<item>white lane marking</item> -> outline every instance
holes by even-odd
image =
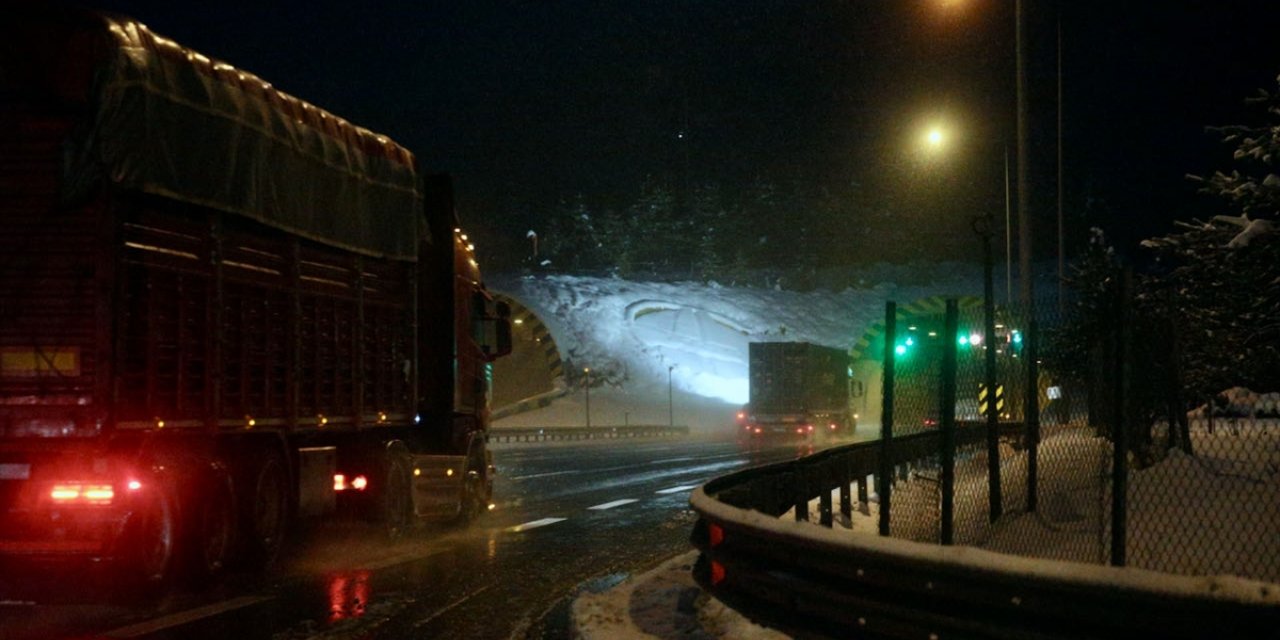
[[[506,531],[511,532],[520,532],[557,523],[566,520],[566,518],[548,517],[507,528]]]
[[[632,503],[638,502],[638,499],[621,499],[617,500],[589,507],[587,508],[590,510],[605,510]]]
[[[686,491],[691,491],[700,485],[683,485],[675,487],[659,490],[654,493],[659,494],[671,494]]]
[[[416,623],[413,628],[418,629],[426,625],[437,618],[469,600],[486,591],[495,585],[490,584],[480,588],[470,593],[447,605],[430,616]]]
[[[275,599],[271,596],[245,596],[192,609],[106,632],[103,636],[111,638],[130,638],[148,635],[195,621]]]
[[[683,457],[662,459],[650,461],[648,464],[654,465],[672,462],[680,462],[693,460],[702,459],[702,458],[691,456]]]
[[[535,478],[577,474],[584,473],[584,470],[563,470],[565,471],[560,471],[540,473],[518,476],[514,476],[509,479],[514,481]]]

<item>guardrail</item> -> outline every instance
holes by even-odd
[[[1274,585],[1231,577],[1187,577],[1141,570],[1009,556],[974,548],[941,546],[832,529],[832,492],[839,487],[842,513],[851,513],[851,481],[859,480],[859,500],[865,500],[864,477],[878,473],[880,452],[888,454],[894,476],[904,477],[911,464],[927,462],[937,451],[937,431],[894,438],[887,447],[876,441],[843,446],[796,460],[749,469],[716,478],[694,491],[689,504],[700,516],[690,538],[701,553],[693,574],[703,588],[740,612],[764,624],[802,635],[944,639],[954,637],[1011,638],[1142,638],[1275,637],[1280,631],[1280,590]],[[808,502],[819,497],[822,527],[779,519],[795,506],[797,519],[808,518]],[[958,431],[958,443],[980,438],[980,429]]]
[[[578,427],[566,426],[489,428],[489,437],[491,442],[536,442],[582,440],[643,438],[688,436],[690,427],[682,425],[626,425],[620,426]]]

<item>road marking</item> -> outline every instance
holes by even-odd
[[[565,475],[581,474],[585,470],[564,470],[562,471],[548,472],[509,477],[509,479],[515,481],[527,479]]]
[[[590,510],[605,510],[632,503],[638,502],[638,499],[621,499],[617,500],[589,507],[587,508]]]
[[[437,618],[469,600],[486,591],[495,585],[490,584],[480,588],[470,593],[447,605],[426,618],[415,624],[413,628],[418,629],[426,625]]]
[[[566,518],[549,517],[517,525],[506,529],[507,532],[520,532],[557,523],[566,520]]]
[[[106,632],[103,636],[111,638],[131,638],[153,634],[174,627],[242,608],[273,600],[273,596],[244,596],[241,597],[192,609]]]
[[[670,494],[694,490],[699,485],[683,485],[675,487],[659,490],[654,493],[658,494]]]
[[[692,456],[684,457],[662,459],[650,461],[648,464],[653,465],[666,463],[673,462],[680,462],[693,460],[700,459],[700,458]]]

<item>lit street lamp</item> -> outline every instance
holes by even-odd
[[[996,384],[994,287],[993,283],[994,259],[992,243],[995,223],[993,214],[988,207],[985,212],[974,216],[971,221],[971,226],[982,242],[984,278],[984,331],[981,339],[985,358],[985,387],[993,394]],[[986,418],[987,428],[986,439],[988,458],[990,505],[990,519],[994,522],[1001,514],[1001,496],[998,441],[999,416],[997,404],[992,396],[987,405]],[[929,152],[935,152],[941,149],[944,138],[942,130],[935,127],[927,131],[924,138]],[[977,344],[972,335],[970,343]]]

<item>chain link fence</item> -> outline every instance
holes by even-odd
[[[885,390],[891,406],[892,428],[881,435],[892,439],[931,430],[940,433],[937,456],[895,475],[889,485],[889,534],[913,540],[971,545],[1011,554],[1196,575],[1228,574],[1280,582],[1280,392],[1232,388],[1207,399],[1184,398],[1176,321],[1143,317],[1118,290],[1107,318],[1082,332],[1082,319],[1042,308],[1035,323],[1021,308],[986,308],[973,300],[953,302],[945,312],[886,317]]]

